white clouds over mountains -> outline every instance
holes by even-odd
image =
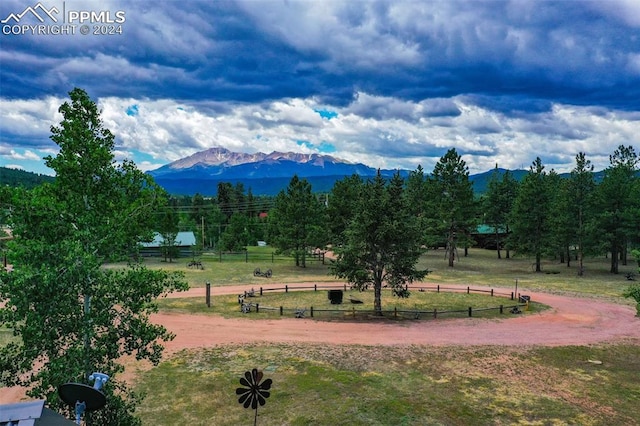
[[[499,166],[507,168],[527,167],[536,156],[558,171],[571,170],[576,152],[584,151],[597,168],[607,167],[609,154],[620,144],[638,145],[640,121],[640,5],[630,0],[598,1],[416,1],[310,2],[306,1],[176,2],[80,2],[69,0],[65,7],[127,12],[121,36],[47,36],[3,35],[0,39],[0,165],[12,165],[43,172],[37,157],[54,152],[55,146],[48,140],[49,126],[58,122],[57,108],[74,86],[84,88],[101,106],[105,123],[117,137],[118,155],[133,158],[142,168],[149,169],[216,145],[242,152],[288,151],[329,153],[339,158],[383,168],[415,168],[419,163],[428,171],[447,149],[455,146],[475,173]],[[24,10],[24,2],[11,0],[0,2],[0,18]]]

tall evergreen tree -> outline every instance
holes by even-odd
[[[550,242],[554,255],[558,256],[560,263],[565,263],[569,268],[571,264],[571,248],[574,240],[574,236],[569,195],[569,182],[563,178],[552,169],[547,176],[547,184],[549,188],[550,206],[549,216],[550,236]]]
[[[573,240],[576,247],[577,257],[579,263],[578,268],[578,276],[584,275],[584,261],[585,253],[590,251],[586,246],[588,239],[588,226],[593,216],[593,200],[595,185],[593,174],[594,167],[586,157],[585,153],[581,152],[576,155],[576,164],[571,173],[568,186],[568,205],[570,209],[570,215],[573,226],[572,229]]]
[[[306,267],[306,258],[307,250],[314,247],[322,246],[326,243],[323,228],[323,206],[312,193],[310,183],[305,179],[301,179],[295,174],[285,191],[281,191],[276,198],[274,207],[269,216],[269,228],[270,244],[278,248],[279,252],[283,253],[292,254],[295,259],[296,266]]]
[[[416,265],[421,253],[422,239],[420,235],[416,217],[410,213],[403,180],[397,172],[388,184],[379,172],[374,179],[366,182],[359,194],[354,219],[350,221],[344,233],[344,244],[336,249],[337,259],[333,266],[333,272],[337,277],[344,278],[355,288],[363,290],[372,286],[374,290],[374,308],[377,315],[382,315],[381,295],[383,285],[393,288],[395,295],[405,297],[409,295],[405,288],[405,284],[424,278],[429,271],[416,269]]]
[[[329,231],[329,241],[335,246],[341,245],[343,241],[344,232],[355,214],[355,207],[364,183],[361,177],[355,174],[336,182],[329,194],[326,208],[327,228]]]
[[[125,259],[135,252],[139,242],[151,239],[154,222],[154,214],[163,202],[163,193],[150,177],[137,169],[133,163],[126,161],[118,165],[114,159],[114,136],[103,124],[95,104],[82,89],[74,89],[70,94],[71,102],[66,102],[58,109],[63,118],[59,126],[51,127],[51,138],[60,148],[58,156],[45,158],[46,164],[56,172],[56,181],[28,191],[18,191],[13,198],[12,222],[14,237],[9,248],[15,269],[10,273],[0,272],[0,323],[12,328],[21,341],[0,347],[0,380],[2,384],[28,386],[28,396],[46,399],[49,406],[73,416],[73,410],[61,402],[56,391],[58,386],[67,382],[87,383],[89,374],[97,370],[112,376],[104,389],[109,403],[104,408],[88,416],[88,423],[103,425],[140,424],[133,414],[139,399],[117,376],[125,370],[119,361],[124,354],[158,363],[162,353],[161,342],[173,338],[165,328],[151,323],[148,316],[158,309],[154,301],[158,296],[187,286],[178,275],[147,269],[142,265],[133,263],[128,267],[119,269],[102,268],[107,261]]]
[[[472,184],[469,180],[469,172],[465,162],[455,149],[450,149],[437,163],[429,179],[428,192],[431,198],[431,214],[426,214],[429,218],[427,227],[430,234],[439,239],[445,239],[449,266],[453,267],[459,243],[469,244],[468,237],[477,224],[476,209]]]
[[[619,273],[619,265],[620,257],[624,258],[629,238],[637,231],[639,218],[633,214],[638,211],[639,200],[633,197],[637,184],[638,179],[636,175],[638,162],[638,157],[633,147],[620,145],[610,157],[610,165],[605,171],[603,181],[597,186],[596,195],[596,205],[597,215],[595,221],[594,232],[598,233],[600,240],[606,241],[611,257],[611,263],[610,272],[615,274]]]
[[[407,207],[410,214],[416,218],[420,236],[423,238],[423,243],[428,244],[428,240],[426,236],[427,228],[426,207],[429,201],[427,178],[421,165],[417,166],[416,170],[410,172],[406,184]]]
[[[501,248],[506,245],[506,240],[500,236],[508,236],[510,231],[510,226],[511,212],[517,193],[518,187],[518,183],[513,177],[512,173],[506,169],[501,175],[497,165],[490,179],[486,193],[483,199],[484,222],[493,228],[495,241],[497,249],[497,257],[501,259]],[[508,246],[506,246],[506,258],[510,257]]]
[[[178,257],[178,248],[176,245],[176,240],[179,230],[179,217],[177,211],[177,204],[175,199],[170,199],[167,206],[164,207],[161,211],[161,217],[158,226],[159,233],[162,237],[162,254],[165,260],[171,262],[173,258]]]
[[[550,231],[550,217],[551,199],[547,182],[547,175],[541,160],[538,156],[531,166],[529,172],[521,182],[512,213],[512,232],[510,240],[518,254],[535,256],[535,272],[541,272],[541,265],[542,255],[548,252],[551,246]]]

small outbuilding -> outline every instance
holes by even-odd
[[[193,248],[196,244],[196,238],[194,232],[190,231],[186,231],[182,232],[178,232],[175,241],[174,246],[178,248],[180,257],[188,257],[193,255]],[[149,242],[145,242],[141,244],[140,255],[144,257],[158,257],[162,256],[162,250],[164,239],[160,233],[155,232],[153,241]]]

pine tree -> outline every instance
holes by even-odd
[[[551,248],[550,227],[551,195],[550,197],[547,175],[539,156],[533,163],[528,173],[522,181],[515,201],[511,219],[513,228],[510,240],[518,254],[535,256],[535,272],[542,272],[541,263],[542,255],[548,252]]]
[[[409,297],[406,285],[427,275],[428,271],[415,269],[422,250],[422,246],[417,219],[408,209],[408,199],[405,193],[403,180],[397,172],[388,184],[379,172],[374,179],[365,182],[356,204],[354,218],[348,225],[344,232],[343,245],[336,248],[337,259],[332,268],[335,276],[346,279],[353,287],[362,290],[374,287],[374,310],[378,315],[382,315],[382,289],[385,285],[393,289],[396,296]]]

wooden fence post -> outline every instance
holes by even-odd
[[[434,308],[434,319],[438,318],[437,317],[437,308]]]
[[[468,285],[467,290],[467,294],[470,294],[470,288]]]
[[[503,314],[503,305],[500,305],[500,314]]]
[[[314,314],[314,310],[312,305],[310,308],[310,315],[313,319]]]
[[[256,306],[256,313],[259,313],[259,303],[257,303]]]
[[[492,287],[491,292],[491,297],[495,296],[494,295],[494,291]]]
[[[469,307],[468,310],[468,316],[471,317],[472,317],[472,307]]]
[[[263,289],[264,288],[260,287],[260,296],[263,296]]]
[[[285,293],[288,293],[288,285],[285,285]]]
[[[284,307],[280,306],[280,315],[283,316],[283,308]]]

